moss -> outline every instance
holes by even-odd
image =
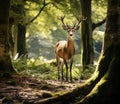
[[[52,93],[48,92],[43,92],[42,95],[43,99],[44,98],[52,97]]]
[[[16,81],[11,79],[12,80],[9,80],[5,83],[7,84],[16,86],[14,85],[18,85],[18,81],[17,83]]]
[[[2,100],[2,104],[15,104],[15,102],[10,98],[4,97]]]
[[[11,77],[11,73],[7,72],[4,72],[2,75],[3,78],[11,78],[12,76]]]
[[[54,92],[53,96],[59,96],[64,94],[68,92],[63,91],[59,91],[55,93]]]
[[[106,70],[105,74],[104,74],[100,80],[88,95],[82,100],[81,101],[79,104],[99,104],[97,103],[104,104],[114,104],[114,101],[119,102],[118,96],[120,96],[120,90],[119,92],[120,84],[119,86],[120,80],[119,82],[120,77],[119,73],[120,73],[119,67],[120,59],[119,55],[120,51],[120,48],[116,47],[118,48],[114,48],[117,46],[112,46],[112,48],[111,48],[113,52],[112,54],[111,52],[111,56],[107,55],[109,56],[105,55],[107,56],[103,58],[104,61],[102,61],[102,65],[106,65],[104,66],[106,67],[102,66],[107,69],[103,69],[103,68],[100,70]],[[105,59],[106,57],[108,57],[106,58],[110,60],[106,60]],[[106,61],[109,61],[109,63],[107,62]],[[105,64],[108,63],[107,65]]]
[[[42,88],[40,89],[44,90],[48,90],[49,89],[49,85],[46,84],[40,87]]]

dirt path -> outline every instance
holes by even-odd
[[[0,78],[1,79],[0,82],[0,104],[2,104],[3,99],[7,100],[7,102],[11,99],[14,100],[15,104],[20,103],[18,104],[25,102],[34,102],[34,101],[49,97],[51,97],[54,91],[54,94],[56,91],[56,93],[60,91],[67,91],[71,90],[77,86],[77,85],[81,83],[79,81],[73,82],[75,83],[64,82],[49,80],[42,80],[33,78],[23,77],[16,75],[15,75],[11,77],[6,76],[9,78],[4,77],[6,78]],[[10,99],[8,99],[9,97]]]

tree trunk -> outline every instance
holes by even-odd
[[[80,0],[81,3],[82,15],[87,17],[87,20],[83,22],[82,23],[81,31],[82,41],[83,50],[82,57],[83,70],[89,67],[90,64],[93,64],[94,57],[93,54],[94,56],[93,48],[93,44],[92,33],[92,29],[91,14],[91,0]]]
[[[19,53],[19,58],[21,55],[25,55],[26,53],[26,36],[25,38],[26,30],[26,26],[21,24],[18,24],[18,29],[17,42],[17,53]]]
[[[102,78],[100,80],[87,96],[85,97],[78,103],[76,104],[114,104],[115,102],[120,103],[119,99],[120,95],[120,90],[119,92],[120,84],[120,77],[119,75],[120,71],[119,69],[120,57],[118,57],[120,52],[120,44],[118,45],[114,45],[110,46],[106,53],[102,56],[104,57],[108,57],[108,60],[105,60],[110,62],[107,65],[106,70],[104,67],[100,70],[104,70],[105,74],[102,74]],[[103,63],[101,60],[101,62],[105,67],[106,63],[107,62]]]
[[[16,22],[15,21],[13,28],[13,39],[14,43],[13,52],[13,58],[18,58],[14,56],[18,55],[17,54],[17,41],[18,31],[18,27]]]
[[[13,47],[14,49],[13,54],[14,59],[15,57],[16,56],[16,58],[17,58],[21,56],[24,56],[26,53],[26,36],[25,38],[26,34],[26,28],[25,21],[26,23],[25,18],[25,7],[24,9],[25,3],[27,1],[23,0],[20,0],[22,1],[15,4],[11,4],[11,11],[13,11],[16,15],[17,16],[13,16],[14,21],[14,25],[12,26],[15,26],[11,29],[13,29],[13,33],[14,47]],[[18,55],[17,57],[16,55],[18,54]]]
[[[119,73],[120,73],[119,67],[120,63],[120,54],[119,56],[120,50],[120,11],[120,1],[118,0],[108,0],[108,5],[107,20],[105,36],[104,40],[104,44],[102,58],[101,60],[100,63],[101,63],[103,67],[100,69],[97,70],[104,70],[104,74],[102,74],[102,78],[100,80],[87,96],[82,99],[78,104],[114,104],[115,102],[120,103],[120,99],[119,101],[120,95],[120,89],[119,91],[120,85],[120,77]],[[103,60],[106,56],[106,60],[104,61],[102,61]],[[104,67],[105,66],[107,67]]]
[[[9,36],[8,32],[9,26],[8,27],[9,17],[9,12],[10,0],[1,0],[0,3],[0,71],[5,72],[10,72],[14,71],[12,65],[10,55],[10,47],[8,42],[9,40]]]
[[[12,18],[13,17],[9,18],[9,40],[11,53],[12,58],[14,56],[13,52],[14,54],[14,43],[13,39],[12,28],[14,23],[14,19]]]

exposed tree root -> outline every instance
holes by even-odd
[[[110,51],[108,52],[106,57],[103,57],[99,60],[101,60],[97,68],[96,69],[95,73],[93,75],[85,84],[81,85],[80,85],[76,88],[71,91],[69,91],[65,93],[58,96],[48,98],[36,101],[36,102],[33,103],[37,104],[54,104],[58,103],[61,104],[68,103],[74,101],[78,96],[80,101],[83,97],[84,97],[91,92],[91,91],[95,86],[101,79],[105,74],[106,73],[110,63],[111,59],[112,58],[108,55],[110,55]],[[105,70],[102,70],[103,69]]]

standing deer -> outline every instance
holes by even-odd
[[[66,81],[68,81],[68,66],[67,61],[70,61],[70,80],[72,83],[72,69],[73,59],[75,52],[75,48],[73,39],[73,35],[75,31],[79,29],[80,26],[79,25],[82,20],[86,20],[86,18],[82,17],[79,19],[78,18],[78,23],[74,24],[74,26],[70,26],[64,23],[64,20],[65,16],[61,16],[63,17],[59,17],[59,20],[61,20],[63,25],[62,24],[63,29],[67,31],[68,35],[67,40],[58,41],[55,45],[54,49],[55,49],[56,58],[58,71],[58,81],[60,78],[60,69],[61,71],[62,81],[64,80],[63,73],[63,66],[65,63],[66,69]]]

